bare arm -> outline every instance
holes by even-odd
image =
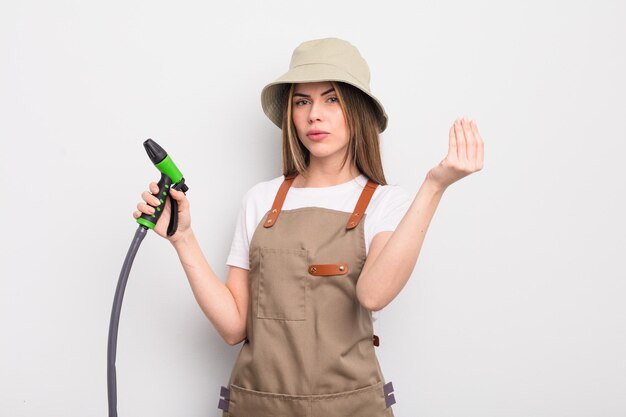
[[[482,138],[474,121],[463,118],[456,120],[449,130],[449,148],[447,156],[438,165],[429,171],[409,209],[393,232],[380,232],[373,239],[368,255],[357,284],[357,297],[362,305],[371,310],[380,310],[390,303],[407,283],[416,263],[429,225],[445,190],[449,185],[470,174],[483,169],[484,147]]]
[[[241,341],[245,336],[248,302],[248,270],[230,266],[226,284],[222,283],[212,270],[202,252],[191,228],[190,204],[183,192],[171,187],[170,192],[171,197],[178,201],[178,227],[173,236],[167,235],[167,229],[170,217],[171,203],[169,199],[165,200],[162,214],[154,228],[155,233],[171,242],[177,252],[190,284],[194,295],[203,312],[228,344],[233,345]],[[156,209],[162,204],[155,194],[159,192],[158,184],[151,182],[149,186],[149,191],[145,191],[141,194],[143,201],[137,204],[137,210],[133,214],[133,218],[139,218],[141,213],[154,214]]]
[[[419,255],[429,225],[440,200],[443,194],[442,190],[425,181],[422,185],[410,207],[394,232],[380,232],[374,237],[365,263],[357,284],[357,297],[363,306],[371,310],[380,310],[390,303],[403,288],[411,275]]]
[[[230,267],[226,284],[223,284],[213,271],[202,252],[193,232],[190,228],[187,233],[172,243],[178,255],[191,287],[196,300],[206,316],[229,345],[235,345],[246,337],[246,324],[248,301],[248,270],[236,267]]]

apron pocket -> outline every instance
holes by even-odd
[[[311,416],[316,417],[343,417],[347,416],[370,417],[376,417],[393,416],[393,411],[387,407],[383,390],[383,381],[363,388],[355,390],[334,394],[314,396],[311,406]]]
[[[386,406],[383,388],[383,381],[360,389],[331,394],[317,395],[291,395],[253,390],[230,384],[230,401],[228,417],[330,417],[394,417],[393,410]]]
[[[293,417],[308,416],[309,401],[307,396],[297,396],[271,393],[251,390],[231,384],[231,391],[229,413],[229,417]]]
[[[257,292],[257,308],[256,317],[262,319],[295,320],[306,320],[306,277],[308,269],[308,251],[304,249],[278,248],[260,247],[260,271]]]

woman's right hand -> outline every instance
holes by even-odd
[[[164,207],[161,207],[163,211],[154,228],[154,230],[158,235],[167,239],[172,243],[179,239],[190,230],[191,223],[189,203],[184,193],[173,188],[169,188],[170,194],[178,202],[178,226],[175,234],[171,236],[167,236],[167,229],[169,224],[171,208],[171,202],[169,198],[165,199]],[[138,211],[133,211],[133,216],[136,220],[143,214],[151,215],[155,213],[155,207],[161,204],[158,198],[153,195],[160,191],[156,182],[151,182],[149,185],[150,192],[144,191],[141,195],[143,201],[137,204]]]
[[[447,156],[436,166],[427,173],[426,180],[436,185],[439,189],[444,190],[451,184],[468,175],[474,172],[480,171],[483,167],[484,161],[484,142],[479,132],[475,121],[464,117],[456,120],[452,125],[449,131],[449,147]]]

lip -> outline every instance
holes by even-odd
[[[312,140],[321,140],[328,136],[329,134],[330,133],[325,131],[314,129],[309,130],[306,135]]]

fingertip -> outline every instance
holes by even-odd
[[[171,189],[170,187],[170,192],[172,196],[178,200],[180,200],[182,196],[180,191],[172,187]]]

